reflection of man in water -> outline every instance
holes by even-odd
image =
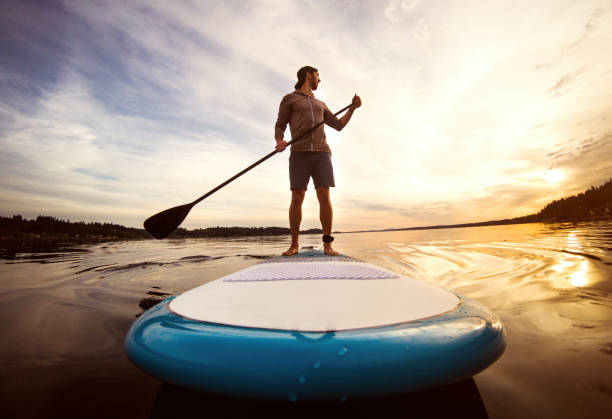
[[[289,212],[290,227],[292,239],[291,246],[283,255],[288,256],[297,254],[299,249],[299,230],[302,217],[302,204],[310,178],[312,176],[320,207],[320,219],[323,231],[324,253],[330,255],[337,255],[331,244],[333,237],[331,236],[333,212],[328,188],[335,186],[331,158],[331,151],[326,141],[323,124],[309,136],[291,145],[291,152],[289,160],[289,171],[292,196]],[[279,152],[286,148],[287,142],[283,140],[285,128],[289,123],[292,139],[333,115],[324,102],[315,98],[313,92],[321,81],[317,69],[306,65],[297,72],[298,81],[295,86],[295,91],[284,96],[280,104],[275,130],[276,147]],[[352,106],[342,118],[333,117],[326,123],[340,132],[349,121],[355,109],[361,106],[361,100],[356,94],[352,100]]]

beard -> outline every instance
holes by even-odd
[[[318,85],[319,84],[314,81],[316,80],[311,80],[313,79],[309,80],[311,90],[313,90],[313,91],[317,89]]]

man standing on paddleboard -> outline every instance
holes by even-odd
[[[334,239],[331,235],[333,214],[329,191],[329,187],[335,187],[330,148],[327,143],[323,124],[304,139],[292,144],[289,165],[290,184],[292,195],[289,211],[289,217],[292,240],[290,248],[282,255],[289,256],[297,254],[299,250],[299,232],[302,216],[302,205],[310,178],[312,176],[320,207],[320,219],[323,231],[324,253],[328,255],[337,255],[331,244]],[[289,124],[292,139],[329,118],[326,124],[339,131],[345,127],[351,118],[355,109],[361,106],[361,98],[355,94],[352,100],[352,106],[344,116],[330,118],[333,114],[323,102],[315,98],[313,92],[321,81],[318,70],[308,65],[298,70],[295,91],[284,96],[280,104],[275,129],[276,149],[280,152],[286,148],[287,142],[283,140],[287,124]]]

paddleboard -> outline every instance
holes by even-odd
[[[500,318],[479,303],[428,283],[343,255],[330,257],[316,250],[289,257],[275,257],[165,300],[143,313],[132,325],[125,339],[125,347],[128,357],[137,367],[162,380],[177,385],[234,396],[292,400],[329,399],[389,395],[435,387],[468,378],[485,369],[500,357],[505,348],[505,334]]]

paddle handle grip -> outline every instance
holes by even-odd
[[[274,151],[263,157],[259,160],[227,180],[211,190],[199,198],[192,202],[192,206],[198,203],[233,181],[265,161],[279,152],[278,150],[274,150]],[[287,147],[288,146],[302,139],[324,124],[340,114],[353,106],[352,104],[346,106],[328,118],[321,122],[315,125],[311,128],[298,136],[287,143]]]

